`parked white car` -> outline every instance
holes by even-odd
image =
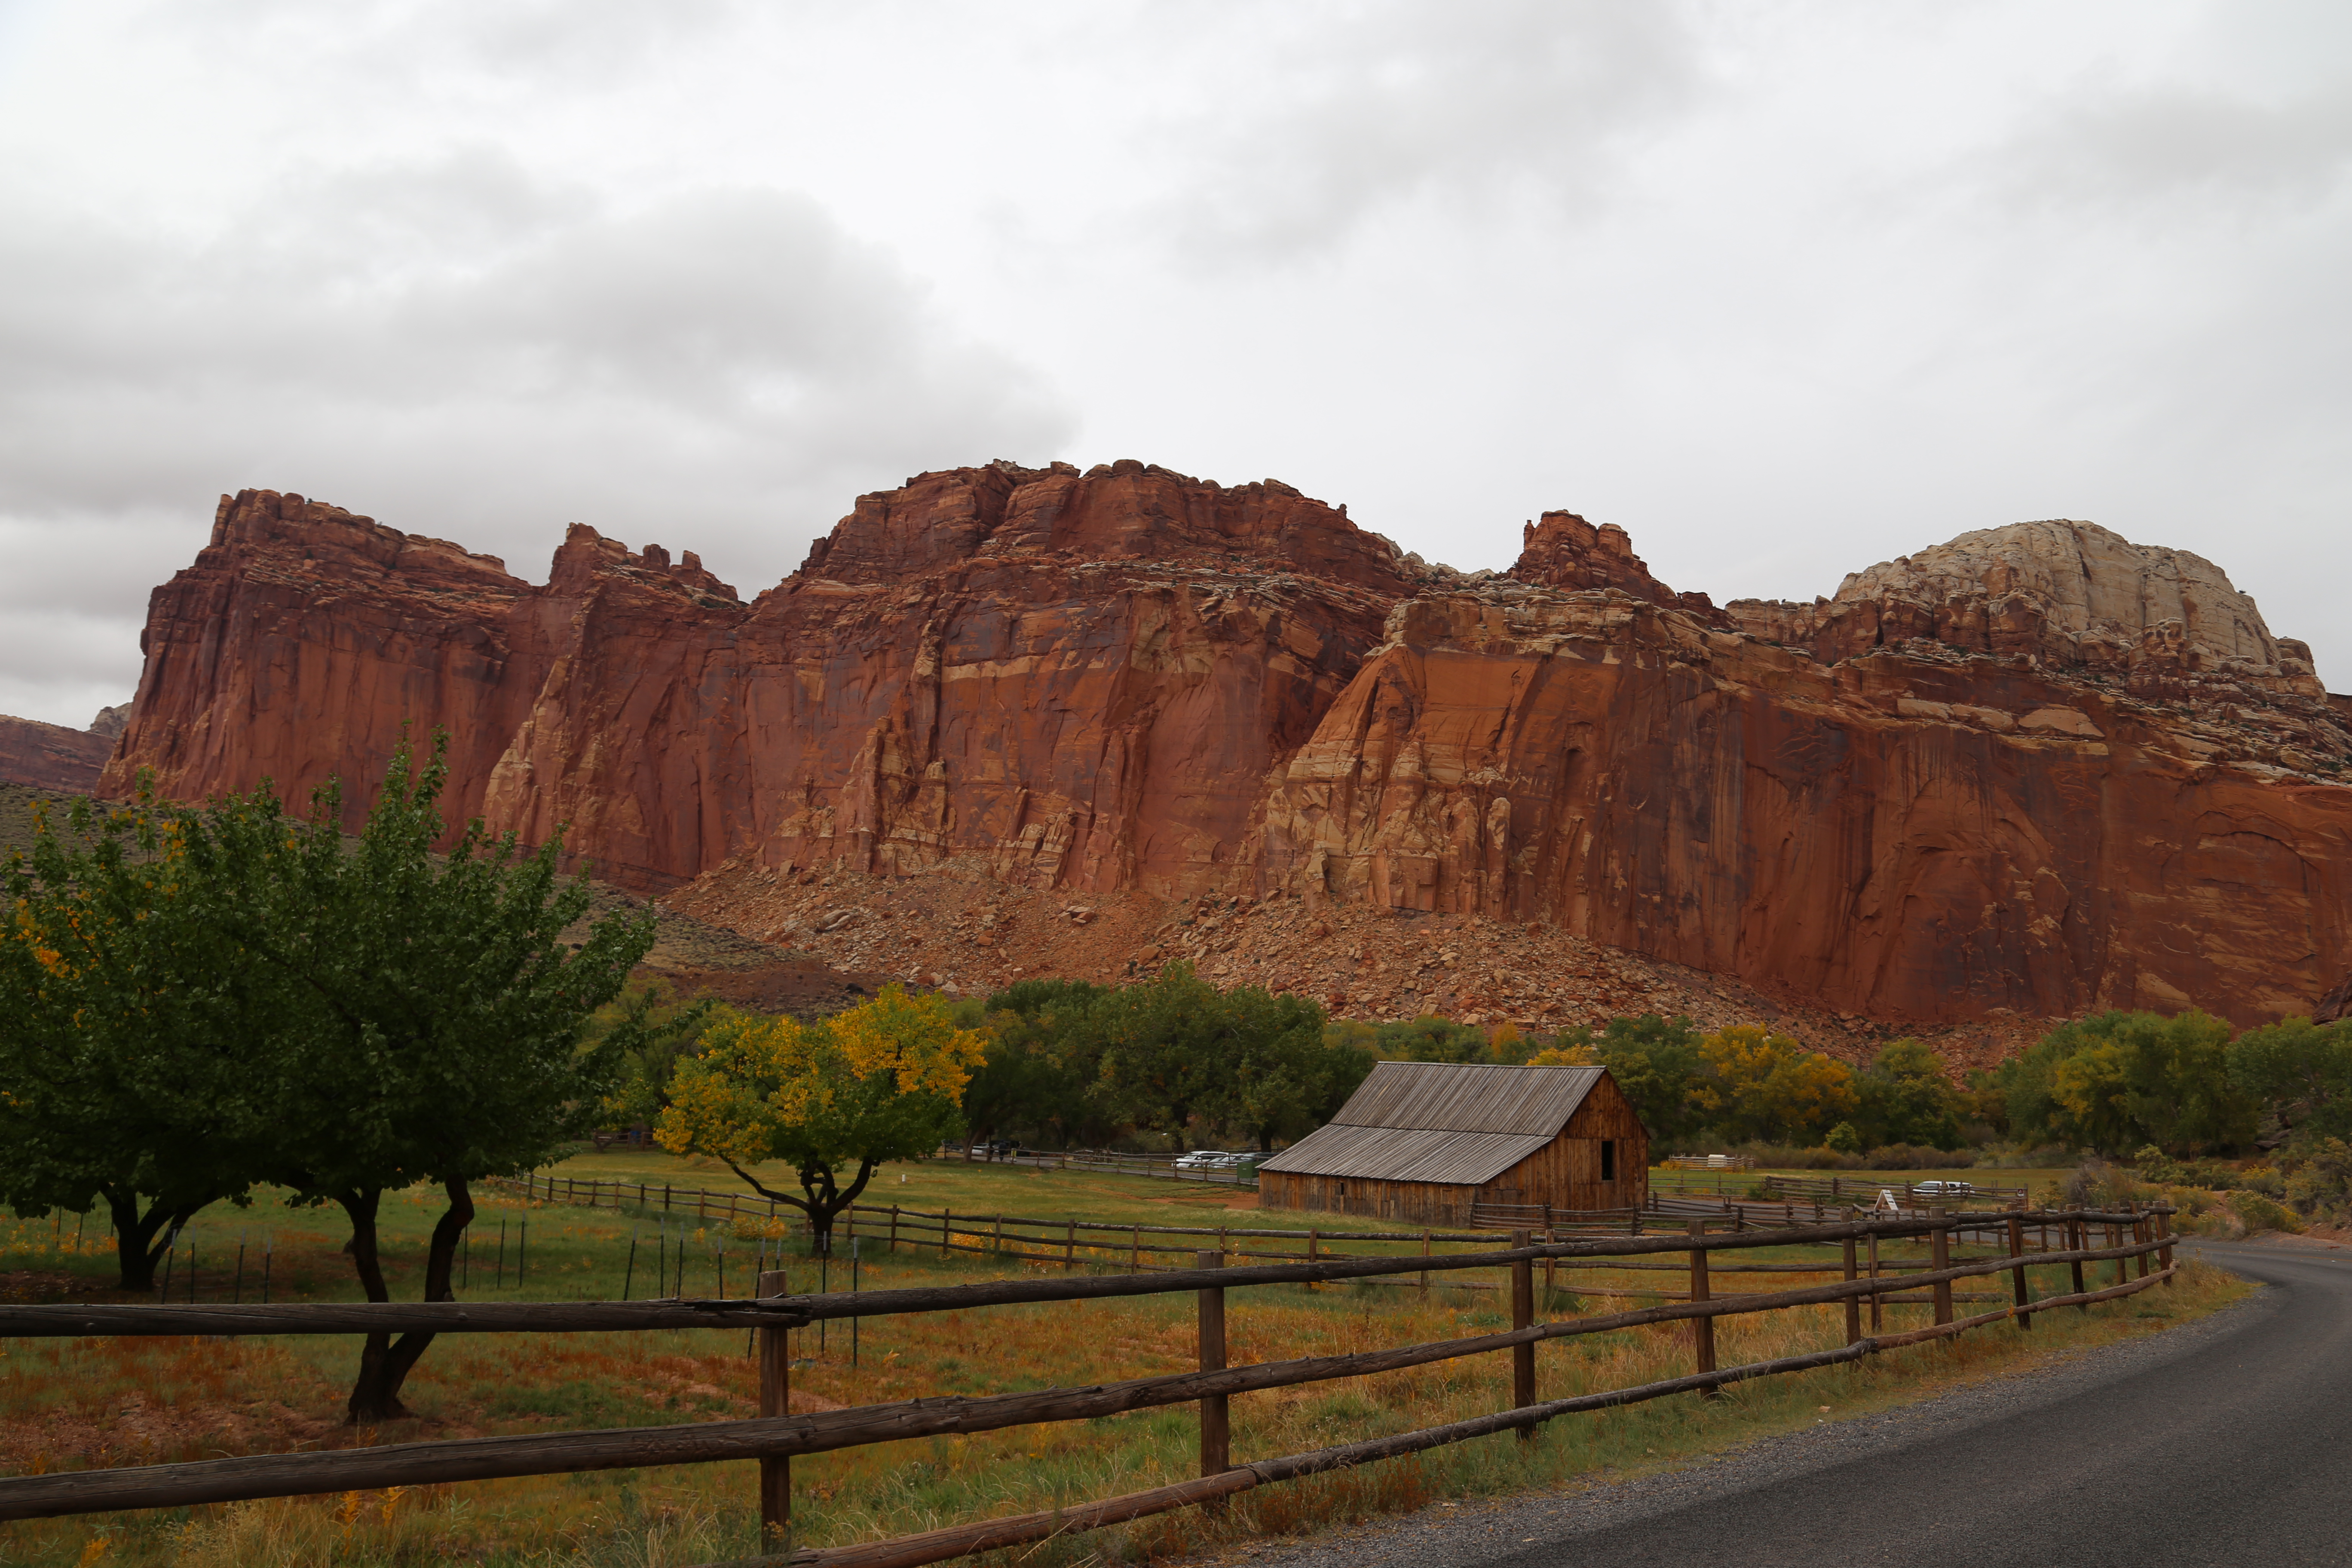
[[[1181,1170],[1214,1169],[1239,1163],[1240,1155],[1219,1151],[1204,1150],[1191,1152],[1178,1158],[1174,1166]]]
[[[1955,1180],[1929,1180],[1913,1184],[1913,1193],[1923,1197],[1945,1197],[1975,1194],[1976,1189],[1969,1182]]]

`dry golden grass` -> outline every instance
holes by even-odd
[[[425,1418],[360,1434],[336,1425],[355,1346],[329,1340],[9,1342],[0,1363],[0,1459],[12,1473],[487,1433],[654,1424],[753,1414],[756,1378],[743,1334],[701,1331],[641,1335],[443,1338],[413,1377],[407,1397]],[[1639,1470],[1769,1432],[1894,1403],[1945,1383],[2020,1366],[2038,1355],[2143,1332],[2212,1309],[2245,1289],[2214,1271],[2193,1267],[2178,1284],[2091,1310],[2044,1316],[2029,1335],[2007,1324],[1846,1366],[1552,1423],[1532,1445],[1504,1436],[1242,1495],[1221,1519],[1191,1510],[1003,1556],[1030,1567],[1159,1558],[1416,1506],[1433,1499],[1561,1485],[1602,1471]],[[16,1564],[540,1564],[553,1568],[698,1563],[753,1549],[753,1469],[738,1464],[535,1479],[0,1526],[0,1563]],[[1075,1502],[1182,1479],[1198,1462],[1194,1414],[1182,1406],[1108,1419],[877,1446],[794,1461],[795,1510],[803,1541],[824,1544]],[[846,1325],[795,1333],[793,1408],[807,1411],[944,1394],[990,1394],[1171,1372],[1195,1364],[1192,1298],[1175,1296],[877,1319],[858,1332],[855,1365]],[[1507,1356],[1490,1356],[1234,1399],[1233,1452],[1243,1459],[1299,1451],[1488,1413],[1509,1402]],[[1507,1326],[1501,1292],[1364,1284],[1314,1290],[1286,1285],[1234,1291],[1228,1302],[1233,1363],[1458,1338]],[[1688,1328],[1673,1324],[1552,1342],[1538,1351],[1539,1394],[1549,1398],[1677,1376],[1691,1370]],[[628,1221],[574,1210],[512,1205],[486,1211],[532,1221],[531,1297],[616,1293]],[[1724,1365],[1828,1348],[1843,1340],[1843,1311],[1831,1306],[1724,1321],[1717,1352]],[[1024,1266],[908,1251],[863,1267],[866,1289],[966,1280],[1025,1271]],[[293,1216],[277,1215],[281,1267],[320,1290],[335,1282],[332,1227],[309,1215],[316,1240],[286,1246]],[[1582,1269],[1559,1276],[1563,1289],[1676,1289],[1675,1272]],[[1717,1273],[1717,1294],[1817,1282],[1817,1278]],[[1545,1316],[1621,1310],[1637,1300],[1555,1299]],[[428,1205],[399,1215],[401,1247],[421,1236]],[[1926,1309],[1895,1307],[1889,1328],[1925,1324]],[[815,1265],[793,1262],[794,1289],[816,1286]],[[2036,1294],[2063,1290],[2063,1270],[2048,1270]]]

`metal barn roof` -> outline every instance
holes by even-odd
[[[1527,1067],[1381,1061],[1329,1124],[1261,1164],[1261,1170],[1348,1178],[1475,1184],[1490,1180],[1549,1143],[1563,1128],[1604,1072],[1599,1067]]]

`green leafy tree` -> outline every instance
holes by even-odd
[[[1108,1115],[1123,1125],[1166,1135],[1181,1147],[1189,1146],[1195,1122],[1211,1122],[1233,1106],[1237,1040],[1218,991],[1198,977],[1191,964],[1175,962],[1151,980],[1109,992],[1088,1013],[1099,1066],[1090,1094]]]
[[[1232,1094],[1223,1120],[1249,1132],[1262,1150],[1300,1136],[1327,1122],[1370,1073],[1375,1058],[1359,1047],[1326,1045],[1323,1037],[1327,1017],[1320,1005],[1294,994],[1276,995],[1258,987],[1238,987],[1221,997],[1225,1034],[1231,1054]]]
[[[255,1061],[272,1095],[271,1179],[294,1189],[296,1202],[338,1204],[352,1224],[350,1255],[369,1300],[389,1300],[376,1226],[383,1193],[429,1181],[447,1197],[427,1247],[424,1300],[452,1300],[452,1264],[473,1212],[469,1183],[534,1168],[598,1124],[627,1053],[644,1046],[645,1019],[625,1019],[591,1045],[592,1016],[618,995],[654,937],[651,918],[604,917],[574,947],[563,935],[591,905],[588,884],[559,877],[561,836],[532,852],[472,821],[444,855],[433,851],[448,829],[436,807],[446,780],[446,736],[439,736],[421,768],[404,745],[394,755],[356,843],[345,839],[339,786],[319,789],[307,819],[289,818],[267,791],[183,818],[183,840],[205,914],[260,963],[285,1010]],[[348,1408],[354,1425],[405,1415],[399,1392],[433,1335],[368,1338]]]
[[[2260,1101],[2231,1083],[2228,1026],[2193,1009],[2168,1018],[2149,1013],[2110,1012],[2063,1025],[1995,1074],[2016,1136],[2052,1141],[2114,1155],[2151,1143],[2174,1155],[2241,1147],[2252,1142]]]
[[[115,1234],[121,1289],[152,1290],[156,1264],[180,1226],[210,1203],[242,1199],[261,1171],[278,1107],[253,1058],[278,1011],[269,983],[235,937],[207,918],[173,811],[152,801],[143,781],[137,803],[110,811],[76,802],[62,830],[42,814],[28,853],[11,857],[2,891],[8,921],[0,950],[0,1199],[24,1216],[104,1204]]]
[[[835,1218],[861,1195],[880,1163],[926,1154],[963,1130],[960,1098],[984,1058],[985,1036],[958,1024],[950,1005],[937,996],[910,996],[893,984],[872,1001],[814,1024],[729,1013],[710,1025],[698,1054],[680,1060],[656,1135],[666,1149],[719,1158],[756,1193],[804,1213],[819,1251],[828,1251]],[[779,1160],[793,1170],[802,1190],[798,1194],[762,1183],[753,1167]]]
[[[963,1096],[963,1113],[974,1132],[992,1139],[1008,1133],[1065,1148],[1107,1141],[1116,1130],[1087,1092],[1098,1073],[1097,1040],[1090,1011],[1109,988],[1076,980],[1024,980],[989,997],[985,1006],[988,1039],[984,1062],[975,1070]]]
[[[2227,1047],[2225,1058],[2229,1082],[2239,1093],[2267,1105],[2288,1129],[2336,1139],[2352,1138],[2352,1019],[2319,1026],[2304,1016],[2246,1031]]]
[[[697,1051],[701,1035],[719,1008],[709,998],[683,1002],[666,981],[655,980],[631,984],[620,998],[597,1009],[586,1031],[586,1042],[594,1047],[617,1035],[623,1044],[618,1087],[606,1100],[605,1112],[614,1125],[651,1124],[668,1103],[668,1088],[678,1060]]]
[[[1377,1025],[1377,1049],[1390,1059],[1448,1063],[1481,1063],[1494,1060],[1486,1031],[1477,1026],[1459,1024],[1434,1016],[1425,1015],[1409,1021]]]
[[[1552,1048],[1569,1051],[1587,1050],[1604,1068],[1633,1104],[1654,1141],[1667,1150],[1702,1135],[1706,1113],[1696,1095],[1706,1068],[1700,1053],[1700,1035],[1685,1016],[1667,1018],[1653,1014],[1611,1019],[1597,1036],[1584,1027],[1562,1033]]]
[[[1953,1085],[1941,1058],[1930,1047],[1915,1039],[1897,1039],[1883,1047],[1868,1068],[1854,1077],[1853,1086],[1857,1104],[1853,1128],[1871,1148],[1903,1142],[1953,1151],[1965,1142],[1960,1125],[1962,1097]]]

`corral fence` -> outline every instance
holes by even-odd
[[[1172,1255],[1188,1264],[1208,1244],[1228,1258],[1312,1263],[1333,1257],[1356,1256],[1349,1244],[1419,1247],[1423,1255],[1436,1256],[1438,1247],[1492,1247],[1492,1235],[1439,1230],[1367,1232],[1339,1229],[1110,1222],[856,1204],[836,1215],[834,1248],[842,1253],[859,1241],[877,1251],[975,1255],[1072,1271],[1118,1269],[1137,1273],[1178,1266],[1166,1261]],[[740,1223],[805,1239],[809,1226],[795,1210],[750,1194],[530,1174],[519,1180],[491,1179],[485,1187],[537,1201],[730,1225]],[[1543,1210],[1545,1220],[1528,1227],[1550,1237],[1639,1229],[1639,1212]],[[1495,1287],[1473,1282],[1454,1287],[1477,1290]]]
[[[782,1272],[763,1273],[756,1299],[541,1303],[0,1306],[0,1337],[609,1331],[710,1328],[757,1331],[760,1416],[663,1426],[465,1438],[0,1479],[0,1521],[665,1465],[758,1459],[765,1563],[797,1568],[907,1568],[1137,1519],[1306,1476],[1514,1430],[1527,1440],[1544,1421],[1687,1393],[1710,1396],[1730,1383],[1834,1365],[2007,1320],[2030,1330],[2033,1314],[2118,1298],[2174,1278],[2169,1209],[1932,1216],[1726,1232],[1693,1218],[1683,1236],[1608,1237],[1538,1244],[1521,1232],[1507,1248],[1446,1257],[1357,1258],[1238,1268],[1201,1248],[1192,1268],[1085,1278],[1034,1278],[841,1294],[787,1295]],[[1201,1474],[1197,1479],[1047,1512],[998,1518],[893,1539],[815,1550],[791,1548],[790,1458],[881,1442],[1091,1418],[1185,1403],[1200,1406]],[[788,1332],[823,1321],[1197,1291],[1200,1370],[1078,1388],[914,1400],[788,1415]],[[1233,1289],[1500,1269],[1512,1305],[1509,1331],[1371,1352],[1227,1367],[1223,1307]],[[1233,1396],[1477,1356],[1510,1356],[1512,1404],[1498,1412],[1415,1431],[1235,1465],[1229,1451],[1228,1402]],[[1670,1321],[1690,1323],[1690,1374],[1548,1402],[1538,1397],[1536,1347],[1541,1342]],[[1830,1304],[1844,1306],[1844,1343],[1835,1349],[1724,1367],[1716,1363],[1715,1323],[1726,1317]],[[1630,1310],[1536,1321],[1537,1266],[1554,1278],[1561,1269],[1649,1268],[1680,1276],[1680,1298]],[[1742,1272],[1835,1274],[1829,1284],[1743,1294],[1715,1291],[1715,1278]],[[2011,1273],[2012,1299],[1991,1310],[1956,1316],[1954,1284]],[[1928,1266],[1895,1277],[1864,1273],[1883,1241],[1925,1238]],[[1924,1289],[1934,1321],[1903,1332],[1879,1332],[1882,1307]],[[1717,1262],[1751,1247],[1834,1248],[1820,1264]],[[2068,1293],[2032,1300],[2028,1266],[2071,1265]],[[1962,1232],[2001,1235],[2006,1248],[1992,1257],[1954,1259],[1950,1243]],[[2057,1248],[2028,1252],[2029,1232],[2059,1238]],[[2112,1263],[2114,1282],[2095,1287],[2085,1269]]]
[[[902,1247],[1024,1257],[1030,1261],[1102,1266],[1123,1260],[1136,1272],[1151,1267],[1151,1255],[1193,1250],[1146,1242],[1151,1237],[1219,1237],[1219,1249],[1241,1256],[1316,1258],[1333,1241],[1394,1242],[1412,1239],[1410,1231],[1365,1233],[1314,1228],[1259,1228],[1117,1223],[853,1203],[836,1219],[836,1246],[862,1239],[895,1253]],[[1472,1232],[1522,1229],[1551,1236],[1642,1233],[1696,1217],[1727,1220],[1734,1230],[1850,1219],[1856,1206],[1868,1207],[1887,1184],[1846,1183],[1841,1199],[1831,1183],[1811,1194],[1761,1200],[1670,1194],[1654,1190],[1641,1209],[1573,1210],[1541,1205],[1474,1204],[1469,1221]],[[519,1179],[489,1179],[483,1186],[535,1201],[722,1223],[751,1222],[799,1237],[808,1228],[793,1209],[755,1194],[532,1173]],[[1917,1194],[1906,1186],[1896,1189],[1906,1216],[1960,1211],[1969,1195]],[[1299,1251],[1241,1249],[1227,1245],[1232,1237],[1298,1243]],[[2021,1209],[2024,1189],[1986,1189],[1973,1195]],[[1484,1236],[1424,1230],[1427,1243],[1486,1243]]]

